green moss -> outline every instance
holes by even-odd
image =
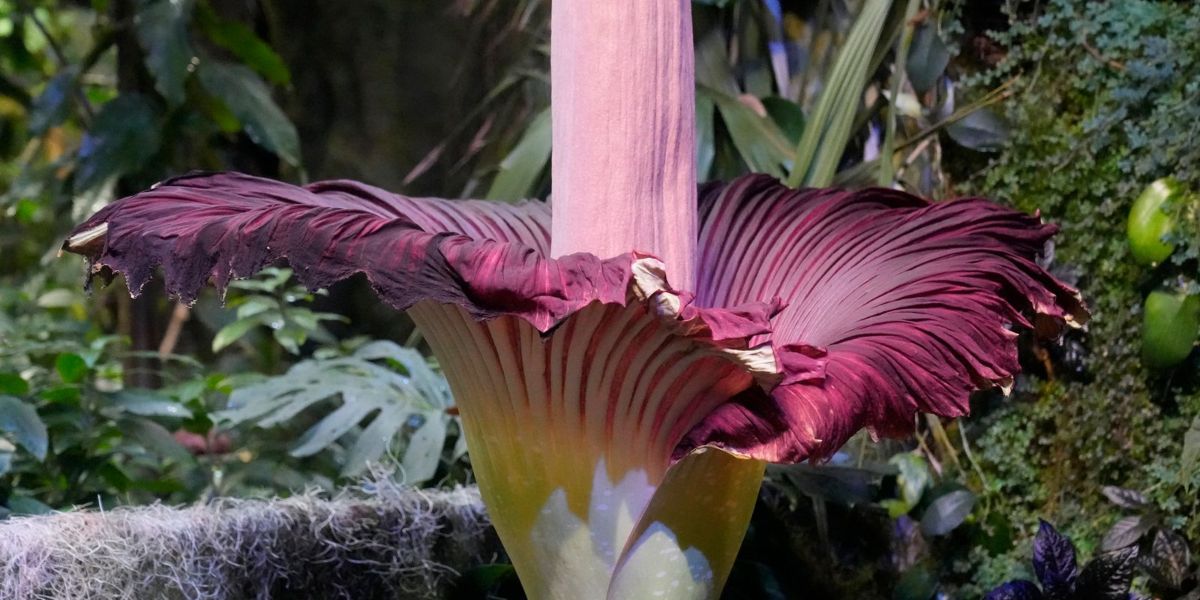
[[[1200,190],[1200,144],[1195,143],[1200,115],[1200,4],[1141,0],[1125,1],[1053,0],[1034,9],[1033,3],[1020,3],[1009,30],[992,36],[1009,48],[1008,60],[994,70],[969,79],[978,92],[1018,74],[1017,92],[1003,104],[1013,135],[1004,150],[968,179],[963,191],[996,198],[1028,211],[1036,210],[1062,227],[1055,250],[1055,264],[1076,270],[1094,316],[1086,331],[1086,378],[1039,383],[986,419],[986,432],[977,440],[984,469],[990,478],[984,501],[991,510],[1009,516],[1020,535],[1012,550],[996,555],[971,556],[976,566],[962,566],[973,583],[960,590],[968,597],[1013,575],[1014,567],[1028,560],[1028,546],[1039,515],[1060,524],[1086,554],[1118,515],[1099,492],[1103,484],[1146,490],[1194,544],[1200,541],[1200,503],[1176,485],[1183,433],[1200,408],[1200,397],[1186,376],[1173,377],[1149,372],[1140,363],[1140,307],[1148,289],[1195,268],[1200,228],[1191,220],[1174,263],[1153,271],[1134,263],[1125,240],[1125,217],[1141,189],[1155,178],[1171,175]],[[1196,354],[1179,372],[1197,370]]]

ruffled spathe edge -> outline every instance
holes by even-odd
[[[1018,367],[1012,326],[1031,327],[1051,336],[1087,317],[1076,291],[1053,278],[1033,260],[1056,230],[1036,218],[975,199],[936,204],[893,190],[791,190],[765,176],[752,176],[705,188],[700,205],[700,283],[695,295],[671,288],[660,261],[636,251],[605,259],[583,253],[548,259],[549,213],[544,203],[505,204],[408,198],[352,182],[323,182],[303,187],[229,173],[179,178],[106,207],[76,229],[65,248],[88,256],[92,274],[122,273],[135,295],[161,264],[168,292],[189,303],[209,280],[222,290],[232,278],[249,276],[275,261],[288,260],[302,284],[319,289],[362,272],[383,300],[401,311],[423,300],[458,306],[477,322],[513,315],[546,334],[588,305],[645,302],[674,334],[697,340],[753,374],[757,384],[718,408],[686,436],[675,455],[706,445],[741,456],[789,462],[828,455],[863,426],[887,435],[910,430],[915,411],[962,416],[970,391],[1009,384]]]

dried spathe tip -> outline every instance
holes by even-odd
[[[95,226],[71,235],[66,241],[63,246],[63,250],[86,255],[91,255],[98,254],[102,248],[103,240],[106,238],[109,227],[106,221]]]

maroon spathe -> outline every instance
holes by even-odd
[[[1040,333],[1053,335],[1087,317],[1076,291],[1053,278],[1033,260],[1056,229],[1030,216],[976,198],[935,204],[896,190],[791,190],[763,175],[703,187],[699,203],[697,290],[676,292],[682,333],[734,350],[771,344],[778,376],[742,392],[709,414],[682,440],[675,457],[706,444],[762,460],[791,461],[827,456],[864,426],[888,435],[908,431],[917,410],[953,417],[965,414],[971,390],[1009,384],[1018,367],[1013,326],[1028,327],[1037,319]],[[75,230],[79,234],[107,224],[106,235],[69,249],[87,254],[94,267],[122,273],[136,293],[161,264],[168,292],[190,302],[209,279],[222,289],[231,278],[249,276],[272,262],[285,258],[305,285],[319,288],[362,272],[386,303],[403,310],[424,299],[460,306],[477,320],[515,315],[545,333],[591,302],[627,304],[639,248],[608,259],[581,253],[550,259],[550,211],[545,203],[504,204],[407,198],[352,181],[321,182],[304,187],[233,173],[182,177],[107,206]]]

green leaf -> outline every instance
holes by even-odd
[[[900,498],[911,508],[918,504],[925,489],[930,481],[928,466],[926,460],[918,454],[913,452],[908,452],[895,455],[889,460],[889,464],[895,464],[899,470],[897,480],[901,494]]]
[[[230,51],[244,63],[262,75],[273,84],[288,85],[290,81],[290,72],[281,57],[249,28],[240,22],[221,19],[206,2],[197,6],[197,21],[202,31],[216,44]]]
[[[42,308],[66,308],[75,305],[79,298],[74,290],[60,288],[48,291],[37,298],[36,304]]]
[[[291,452],[297,456],[309,456],[327,448],[345,436],[353,439],[340,471],[345,477],[360,474],[368,462],[378,460],[406,428],[414,415],[420,415],[423,423],[408,438],[404,455],[410,483],[420,481],[419,477],[431,477],[436,470],[446,435],[446,409],[453,403],[445,379],[433,369],[419,352],[387,341],[376,341],[361,346],[352,356],[300,361],[284,374],[237,388],[231,393],[227,409],[215,417],[230,424],[252,423],[262,427],[271,427],[293,419],[302,413],[313,414],[323,402],[340,398],[340,406],[328,412],[306,431]],[[366,424],[356,437],[352,432],[357,426]],[[431,459],[429,452],[435,446],[438,452]]]
[[[711,96],[739,154],[752,171],[770,174],[782,178],[784,166],[792,162],[791,148],[786,138],[772,120],[759,114],[740,100],[710,89],[704,91]]]
[[[863,93],[869,80],[872,59],[890,10],[891,0],[867,0],[838,53],[830,73],[796,150],[795,161],[787,181],[790,187],[810,186],[823,187],[831,183],[851,135],[855,116],[862,104]]]
[[[69,117],[74,104],[77,70],[69,66],[49,81],[44,89],[34,102],[30,113],[29,124],[30,132],[35,135],[41,135],[49,129],[60,124]]]
[[[0,437],[0,477],[3,477],[11,468],[14,454],[16,447],[5,438]],[[0,514],[0,519],[3,519],[4,514]]]
[[[818,498],[849,506],[870,502],[875,496],[881,475],[871,470],[827,465],[816,466],[801,463],[793,465],[775,467],[778,471],[782,472],[786,479],[802,493],[810,497]]]
[[[39,391],[37,395],[44,400],[51,403],[72,404],[78,404],[80,396],[80,390],[78,386],[70,385],[63,385],[50,388]]]
[[[77,383],[83,379],[87,374],[88,368],[86,361],[80,355],[72,353],[64,353],[57,356],[55,362],[55,367],[62,380],[66,383]]]
[[[308,331],[302,327],[292,322],[287,322],[281,327],[272,331],[274,339],[290,353],[294,355],[300,354],[301,348],[308,338]]]
[[[182,104],[185,98],[185,83],[194,54],[189,42],[187,27],[190,19],[192,4],[191,0],[145,0],[135,15],[136,35],[145,52],[145,65],[155,79],[155,89],[173,106]]]
[[[894,183],[894,159],[900,108],[900,100],[903,96],[903,84],[908,72],[907,62],[910,54],[909,50],[913,41],[914,31],[911,25],[922,0],[908,0],[904,11],[903,30],[898,46],[895,51],[895,59],[887,97],[889,101],[885,123],[885,133],[879,157],[876,161],[879,166],[876,183],[881,187],[891,187]]]
[[[950,61],[950,54],[937,30],[936,22],[928,20],[914,32],[912,43],[907,58],[907,75],[914,88],[919,94],[923,94],[934,86]]]
[[[6,373],[0,372],[0,394],[15,396],[26,396],[29,392],[29,384],[19,375],[15,373]]]
[[[243,302],[238,304],[236,314],[238,319],[244,319],[272,309],[278,309],[280,305],[279,301],[273,298],[261,296],[253,296],[248,298]]]
[[[153,104],[143,96],[131,93],[122,95],[104,105],[94,120],[91,128],[83,138],[78,154],[78,164],[75,174],[75,191],[85,191],[98,186],[114,178],[137,171],[158,151],[161,142],[158,123],[158,114]]]
[[[290,452],[291,456],[300,457],[310,456],[329,446],[339,438],[357,425],[378,407],[374,402],[359,402],[353,395],[342,394],[346,401],[338,408],[319,421],[302,435]]]
[[[410,484],[417,484],[431,479],[436,473],[447,434],[446,423],[440,414],[426,414],[424,422],[409,438],[402,462],[403,472],[405,481]]]
[[[288,281],[293,274],[293,269],[287,268],[268,267],[262,270],[254,278],[235,280],[229,283],[230,288],[253,291],[273,293]]]
[[[190,452],[175,439],[171,432],[161,425],[144,418],[127,418],[120,421],[120,429],[126,437],[135,441],[159,457],[180,462],[192,462],[193,458]]]
[[[925,566],[917,565],[902,575],[892,592],[892,600],[929,600],[937,590],[937,579]]]
[[[550,110],[548,107],[534,118],[517,144],[502,161],[486,197],[493,200],[514,201],[531,197],[534,192],[534,186],[550,161],[552,137]]]
[[[798,144],[805,127],[805,116],[800,106],[788,99],[776,96],[771,96],[761,100],[769,115],[792,145]]]
[[[22,446],[39,460],[44,460],[48,449],[48,435],[46,427],[33,406],[17,398],[9,396],[0,396],[0,430],[13,436],[16,442]]]
[[[117,490],[123,492],[127,490],[132,483],[132,479],[118,466],[111,462],[106,462],[95,469],[95,474]]]
[[[53,509],[49,506],[33,498],[23,496],[13,495],[7,500],[8,507],[14,515],[44,515],[52,513]]]
[[[947,534],[956,528],[963,522],[973,509],[976,499],[971,492],[964,490],[957,490],[941,496],[932,502],[923,514],[920,525],[922,533],[928,536],[938,536]]]
[[[297,167],[300,163],[299,137],[295,127],[275,102],[266,83],[248,67],[215,61],[206,61],[199,64],[198,73],[202,85],[211,94],[221,100],[243,125],[248,136],[256,143],[273,152],[289,164]]]
[[[697,177],[699,181],[708,181],[715,155],[715,105],[712,99],[708,95],[697,92],[696,97],[696,111]]]
[[[966,148],[979,151],[994,151],[1000,149],[1009,136],[1008,126],[996,112],[986,108],[981,108],[946,126],[946,131],[955,142]]]
[[[246,317],[238,319],[221,328],[214,337],[212,344],[212,352],[219,352],[243,337],[256,327],[264,324],[275,318],[283,319],[277,310],[269,313],[256,313]]]
[[[383,407],[367,427],[360,433],[348,452],[340,473],[344,477],[355,477],[363,473],[370,462],[377,461],[387,450],[408,421],[411,413],[397,403]]]
[[[116,392],[109,397],[108,405],[120,412],[143,416],[156,417],[187,418],[191,416],[191,411],[173,400],[151,390],[129,389]]]

